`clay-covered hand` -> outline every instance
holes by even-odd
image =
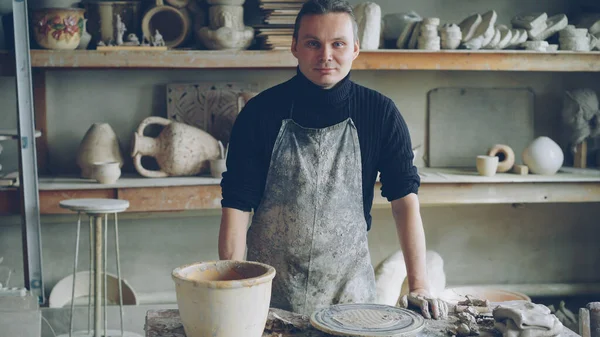
[[[398,307],[408,308],[411,306],[419,308],[423,316],[428,319],[443,319],[447,318],[448,312],[448,304],[442,300],[432,297],[426,289],[417,289],[412,291],[408,294],[401,297],[398,302]]]

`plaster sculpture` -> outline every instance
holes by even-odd
[[[462,38],[463,42],[471,40],[474,36],[475,32],[477,28],[482,22],[482,18],[480,14],[476,13],[466,18],[459,24],[462,34]]]
[[[413,32],[413,35],[418,33],[418,49],[427,50],[440,50],[441,42],[440,36],[438,34],[438,29],[440,22],[440,18],[426,18],[420,23],[418,31]]]
[[[421,21],[422,19],[415,11],[404,13],[397,13],[387,14],[383,16],[383,28],[382,37],[387,48],[394,48],[405,49],[409,39],[415,27],[416,23]]]
[[[379,48],[381,33],[381,27],[382,15],[380,6],[373,2],[363,2],[354,7],[354,12],[358,26],[358,36],[360,43],[360,48],[364,50],[375,50]]]
[[[493,37],[488,44],[483,47],[485,49],[496,49],[500,41],[502,34],[499,28],[497,27],[496,26],[495,31]]]
[[[501,50],[507,48],[510,44],[511,41],[513,37],[512,30],[510,29],[505,25],[498,25],[497,28],[500,32],[501,35],[497,45],[496,44],[495,49]]]
[[[459,47],[462,40],[462,34],[461,30],[459,26],[455,24],[445,24],[439,28],[441,43],[441,49],[455,49]]]
[[[546,41],[527,41],[521,44],[521,46],[527,50],[546,52],[550,44]]]
[[[547,39],[556,33],[562,30],[567,27],[568,23],[568,17],[564,14],[559,14],[551,17],[546,20],[546,29],[537,34],[529,33],[530,39],[540,41],[546,40]]]
[[[123,43],[123,45],[128,46],[140,46],[140,43],[138,38],[134,33],[130,33],[127,37],[127,41]]]
[[[545,23],[548,18],[547,13],[541,12],[536,12],[532,13],[521,14],[516,16],[511,20],[511,24],[512,24],[514,28],[522,28],[528,30],[530,30],[545,24]]]
[[[464,45],[467,49],[477,50],[482,48],[486,46],[490,43],[494,36],[496,32],[495,25],[497,18],[497,14],[493,9],[481,15],[481,22],[476,28],[470,40],[465,40]]]
[[[528,166],[531,173],[543,175],[552,175],[558,172],[558,170],[562,167],[564,159],[564,155],[562,150],[558,144],[548,137],[544,136],[541,136],[532,141],[527,148],[523,151],[522,158],[524,164]]]
[[[600,119],[600,110],[599,101],[595,91],[589,88],[583,88],[564,92],[563,107],[561,112],[562,122],[565,127],[563,131],[572,151],[574,150],[576,145],[582,142],[589,137],[596,137],[600,135],[600,125],[598,122]]]
[[[209,160],[219,158],[219,146],[217,140],[205,131],[195,127],[163,118],[154,116],[146,118],[142,121],[133,136],[131,155],[134,161],[134,166],[140,175],[147,177],[190,176],[209,172]],[[151,156],[155,158],[159,166],[160,170],[148,170],[142,166],[141,160],[142,156]],[[143,136],[146,127],[153,124],[165,126],[157,138]]]
[[[93,167],[94,163],[101,162],[119,162],[119,167],[123,167],[123,156],[121,150],[119,139],[109,124],[105,123],[94,123],[88,130],[84,136],[80,144],[77,155],[77,165],[82,169],[81,176],[84,178],[92,178]]]
[[[584,28],[577,28],[572,25],[568,25],[565,29],[561,30],[559,34],[559,42],[561,50],[582,51],[589,51],[594,48],[597,44],[597,40],[594,36],[589,34],[588,29]]]
[[[219,50],[234,50],[247,49],[253,41],[254,35],[254,28],[244,25],[243,16],[244,11],[243,4],[245,0],[232,1],[222,0],[212,0],[208,2],[210,6],[209,11],[209,17],[210,25],[207,27],[202,27],[198,32],[198,36],[200,40],[208,49]]]

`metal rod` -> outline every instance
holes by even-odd
[[[88,286],[88,335],[90,334],[92,318],[93,314],[92,313],[92,308],[91,304],[92,294],[93,272],[94,258],[93,260],[94,244],[93,218],[89,216],[89,276],[88,281],[89,279]]]
[[[120,261],[119,241],[118,218],[117,213],[114,213],[115,219],[114,230],[115,228],[115,238],[116,256],[116,260],[118,280],[119,295],[120,317],[120,321],[121,337],[123,337],[124,332],[123,313],[123,295],[122,291]]]
[[[75,253],[73,269],[73,275],[71,303],[70,321],[69,336],[70,337],[72,336],[73,328],[73,321],[74,311],[75,297],[76,277],[77,271],[78,257],[78,253],[80,236],[81,216],[81,212],[78,212],[77,228],[76,232]]]
[[[29,40],[30,42],[27,3],[23,0],[12,0],[16,74],[18,111],[19,157],[20,189],[21,207],[24,272],[24,283],[26,288],[30,290],[33,295],[37,296],[40,304],[45,302],[42,265],[42,249],[39,207],[40,209],[38,182],[37,161],[35,141],[35,124],[33,102],[33,94]]]
[[[94,294],[95,298],[94,307],[95,316],[94,327],[94,337],[101,337],[101,328],[102,314],[101,307],[102,302],[101,298],[102,288],[102,276],[101,272],[102,262],[102,241],[103,237],[102,232],[102,217],[99,215],[93,215],[95,220],[95,281],[95,289]]]
[[[104,336],[107,337],[107,272],[106,274],[107,268],[107,259],[108,251],[107,253],[108,230],[108,214],[105,214],[104,217],[105,222],[104,225],[104,235],[103,239],[104,243],[103,257],[104,261],[103,274],[104,278],[103,283],[104,288],[103,295],[103,301],[104,305],[103,307],[104,313],[103,317],[104,329]]]

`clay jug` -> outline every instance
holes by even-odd
[[[123,167],[123,158],[118,137],[108,123],[94,123],[87,131],[82,140],[79,147],[76,161],[78,166],[82,169],[81,176],[84,178],[92,178],[92,175],[94,163],[101,162],[119,162],[119,168]]]
[[[140,175],[147,177],[190,176],[209,172],[209,160],[219,158],[220,150],[218,142],[213,136],[198,128],[182,123],[159,117],[148,117],[142,121],[134,135],[132,142],[132,154],[134,166]],[[142,156],[150,156],[155,158],[161,170],[148,170],[142,166],[141,160]],[[144,129],[151,124],[161,125],[165,127],[156,138],[144,136]]]

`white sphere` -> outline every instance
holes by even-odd
[[[529,145],[523,152],[522,157],[524,164],[528,166],[530,172],[542,175],[550,175],[554,174],[562,167],[564,159],[564,155],[562,150],[558,144],[548,137],[543,136],[535,139]]]

